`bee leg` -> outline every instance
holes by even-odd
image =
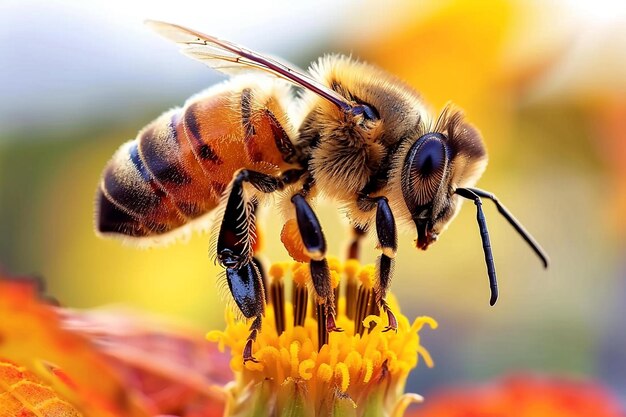
[[[384,332],[391,331],[389,330],[397,331],[397,319],[387,303],[385,298],[388,287],[389,288],[391,279],[393,275],[395,260],[382,253],[377,260],[377,284],[374,290],[375,298],[376,303],[380,306],[387,315],[388,320],[388,324],[383,331]]]
[[[244,192],[243,183],[248,182],[261,192],[270,193],[282,189],[285,185],[296,181],[302,174],[303,170],[288,170],[281,177],[277,177],[249,170],[241,169],[235,176],[230,186],[230,190],[218,236],[217,249],[217,261],[226,268],[235,268],[250,261],[253,251],[252,244],[254,229],[254,202],[249,202]]]
[[[338,331],[343,331],[336,326],[334,306],[334,294],[331,283],[331,277],[329,267],[325,258],[326,246],[326,241],[319,221],[313,210],[304,197],[303,193],[299,193],[294,195],[291,200],[295,207],[297,224],[307,254],[311,259],[309,265],[314,288],[318,297],[324,300],[324,304],[326,312],[326,328],[327,332]]]
[[[255,265],[259,272],[260,278],[261,276],[261,281],[264,292],[265,297],[264,298],[265,303],[269,302],[267,296],[268,298],[267,287],[268,289],[267,277],[261,261],[255,256],[253,258],[252,256],[252,261]]]
[[[249,319],[254,318],[246,344],[243,352],[244,362],[255,360],[252,354],[252,345],[261,326],[266,298],[264,288],[264,277],[260,270],[260,262],[253,257],[252,243],[254,230],[254,202],[249,202],[244,194],[243,183],[248,182],[260,191],[268,193],[281,189],[287,183],[297,180],[300,170],[286,171],[282,177],[277,177],[249,170],[241,170],[235,176],[231,184],[222,222],[220,228],[217,245],[217,260],[226,270],[226,277],[229,288],[235,302],[244,317]]]
[[[262,317],[264,313],[265,299],[262,278],[260,273],[254,262],[249,262],[238,268],[226,268],[226,277],[229,288],[236,304],[244,316],[248,319],[254,318],[246,344],[243,351],[243,357],[244,363],[248,361],[257,361],[252,355],[252,345],[262,324]]]
[[[253,255],[252,259],[260,273],[263,285],[265,296],[265,302],[268,303],[268,292],[267,279],[265,271],[263,264],[258,257],[254,256]],[[256,238],[252,247],[253,253],[258,253],[260,249],[262,241],[258,225],[255,225],[255,230]],[[252,213],[253,219],[256,219],[256,214],[258,210],[258,201],[252,201]]]
[[[397,330],[397,321],[395,316],[389,307],[385,299],[386,293],[390,285],[393,273],[397,248],[397,234],[395,220],[393,214],[385,197],[376,197],[376,228],[379,248],[382,252],[377,261],[377,281],[375,289],[375,298],[377,303],[387,315],[388,319],[388,325],[383,331]]]
[[[378,243],[378,247],[382,252],[377,261],[377,281],[374,290],[375,300],[378,306],[387,314],[388,320],[388,325],[383,331],[397,330],[397,320],[387,303],[385,298],[392,279],[395,260],[395,256],[397,249],[397,234],[395,220],[392,212],[389,206],[387,198],[383,196],[375,197],[370,197],[365,194],[361,194],[358,198],[357,205],[364,211],[370,211],[376,208],[376,228]]]

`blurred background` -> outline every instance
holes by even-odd
[[[474,208],[468,203],[446,233],[426,252],[415,252],[410,233],[401,237],[393,288],[407,316],[430,315],[440,322],[439,330],[422,332],[422,341],[435,358],[436,368],[417,367],[407,388],[425,395],[442,385],[477,381],[522,369],[599,379],[626,401],[626,239],[626,7],[622,1],[478,1],[439,0],[385,3],[376,1],[258,2],[153,2],[4,0],[0,5],[0,266],[13,273],[45,277],[49,293],[68,306],[85,308],[117,303],[179,318],[206,330],[223,326],[223,305],[216,292],[215,277],[219,271],[208,258],[208,236],[196,235],[187,242],[143,251],[96,237],[93,231],[94,196],[102,168],[118,146],[166,109],[182,104],[186,98],[224,78],[179,54],[175,46],[150,33],[141,23],[148,18],[175,22],[276,55],[303,67],[326,52],[341,52],[368,61],[400,76],[420,91],[436,113],[450,100],[465,109],[468,119],[482,131],[490,154],[490,165],[478,185],[495,193],[541,242],[552,258],[551,268],[545,272],[531,251],[490,204],[485,203],[502,295],[496,307],[488,307],[488,285]],[[331,204],[320,210],[332,254],[344,254],[349,228]],[[265,256],[275,261],[288,259],[277,237],[266,233]],[[265,215],[266,230],[279,230],[281,220]],[[366,261],[375,260],[374,240],[367,241]]]

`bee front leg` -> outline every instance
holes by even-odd
[[[376,206],[376,228],[378,243],[378,247],[382,252],[377,261],[377,265],[376,284],[374,288],[375,300],[379,307],[387,314],[388,320],[388,324],[384,331],[397,330],[397,320],[387,303],[385,298],[392,279],[395,262],[395,257],[397,249],[397,231],[394,217],[386,197],[370,197],[365,195],[361,195],[358,202],[359,206],[365,211],[372,210]]]
[[[281,178],[245,169],[238,172],[231,183],[217,242],[217,260],[226,270],[226,277],[230,291],[236,304],[243,315],[249,319],[254,318],[243,354],[244,362],[255,360],[252,354],[252,345],[261,327],[265,301],[265,294],[262,274],[257,265],[261,265],[253,258],[254,222],[254,204],[249,200],[244,192],[243,186],[244,182],[248,182],[261,192],[270,193],[283,188],[285,184],[296,181],[301,171],[297,170],[286,171]]]
[[[397,248],[397,234],[395,220],[393,214],[385,197],[379,197],[377,200],[376,223],[376,228],[378,240],[378,245],[382,252],[377,261],[377,283],[375,289],[375,296],[377,304],[387,313],[388,319],[388,326],[382,331],[397,330],[397,321],[395,316],[389,307],[385,299],[386,293],[390,285],[393,273]]]
[[[326,248],[326,241],[320,223],[312,208],[306,200],[303,194],[295,194],[291,199],[296,211],[296,219],[300,235],[308,256],[311,258],[310,263],[310,272],[314,288],[318,297],[324,300],[324,304],[326,311],[326,328],[327,332],[338,331],[343,331],[336,326],[334,306],[334,294],[331,283],[331,277],[328,264],[325,258]]]

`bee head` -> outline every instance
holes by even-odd
[[[437,239],[440,233],[444,231],[448,224],[457,213],[460,206],[459,198],[455,193],[456,188],[461,187],[473,186],[486,167],[486,152],[479,133],[470,125],[463,121],[463,114],[458,111],[451,111],[448,106],[443,112],[432,131],[412,139],[402,165],[401,176],[401,183],[404,200],[416,228],[417,235],[416,246],[420,249],[424,250]]]

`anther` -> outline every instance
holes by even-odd
[[[358,261],[354,259],[348,259],[345,264],[344,270],[346,278],[345,293],[346,302],[345,309],[345,313],[348,318],[352,320],[355,318],[358,283],[357,276],[358,270],[360,266]]]
[[[274,310],[274,318],[277,334],[280,335],[285,331],[285,300],[283,276],[284,272],[283,268],[276,264],[271,267],[270,272],[271,279],[269,291],[269,301]]]
[[[356,303],[354,320],[355,330],[355,334],[359,334],[363,335],[365,331],[365,327],[363,325],[363,320],[370,314],[372,314],[372,305],[375,304],[372,278],[374,274],[373,268],[369,267],[365,267],[359,272],[359,277],[361,284],[357,291]],[[374,314],[378,315],[376,311]]]
[[[354,320],[355,330],[355,334],[363,335],[365,331],[365,328],[362,321],[366,318],[370,311],[370,307],[373,303],[373,292],[371,288],[365,288],[362,284],[357,291],[357,297],[355,313]]]
[[[304,326],[307,312],[308,300],[309,297],[307,285],[308,275],[308,268],[302,264],[295,264],[293,271],[292,301],[294,312],[293,311],[294,318],[294,326]]]

